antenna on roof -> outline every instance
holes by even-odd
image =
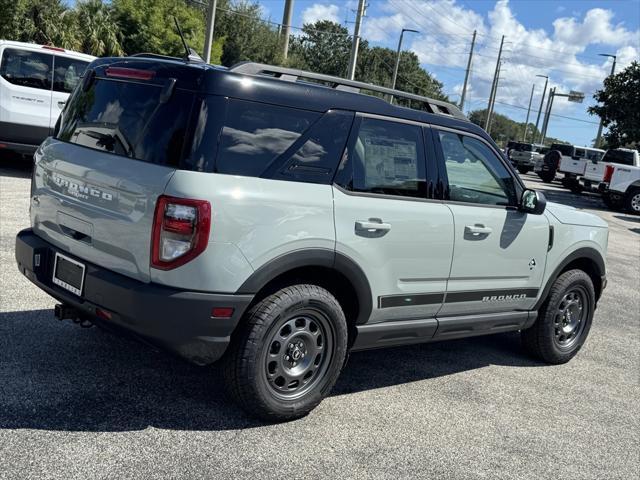
[[[205,63],[203,59],[192,49],[188,45],[181,29],[178,20],[174,15],[174,20],[178,33],[180,37],[185,50],[185,55],[184,60],[191,63]]]

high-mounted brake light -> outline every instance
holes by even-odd
[[[612,165],[606,165],[605,167],[605,171],[603,181],[606,183],[610,183],[615,169],[616,168]]]
[[[107,77],[123,78],[141,80],[148,80],[152,79],[155,75],[155,71],[149,70],[145,70],[129,68],[121,67],[108,67],[105,72]]]
[[[152,237],[152,247],[151,266],[158,269],[169,270],[185,264],[203,252],[207,246],[210,232],[211,216],[211,207],[209,201],[179,198],[162,195],[158,199],[155,210]]]
[[[43,50],[44,49],[61,52],[65,52],[65,49],[63,48],[52,46],[42,46]]]

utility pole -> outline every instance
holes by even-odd
[[[285,0],[285,4],[282,23],[283,31],[283,59],[287,60],[288,53],[290,32],[291,28],[291,21],[292,17],[293,7],[294,0]]]
[[[461,94],[460,106],[460,110],[463,111],[467,88],[471,67],[474,48],[477,34],[476,30],[474,30],[472,40],[465,76],[463,87]]]
[[[213,39],[214,30],[215,22],[215,17],[217,5],[217,0],[209,0],[209,5],[207,13],[206,24],[204,52],[204,57],[205,63],[210,63],[211,55],[211,50]]]
[[[420,33],[416,30],[403,28],[399,39],[397,51],[396,60],[392,80],[392,84],[391,89],[395,89],[399,67],[401,53],[401,49],[403,38],[404,32]],[[389,102],[392,103],[393,101],[393,96],[390,96]]]
[[[492,103],[491,107],[490,118],[488,127],[486,131],[490,134],[490,132],[492,128],[493,118],[493,114],[496,96],[497,96],[497,91],[500,78],[501,68],[502,63],[500,63],[499,66],[496,79],[495,80],[495,85]]]
[[[549,77],[544,75],[536,75],[536,77],[540,77],[545,78],[545,82],[541,99],[539,110],[537,116],[534,133],[534,142],[535,140],[535,132],[538,128],[540,118],[545,98],[548,81]]]
[[[364,15],[365,5],[365,0],[359,0],[355,26],[354,27],[353,41],[348,67],[347,77],[349,80],[353,80],[355,75],[355,70],[357,59],[360,37],[360,30],[362,19]]]
[[[601,116],[600,120],[597,134],[596,139],[594,145],[595,148],[598,148],[600,145],[601,138],[603,126],[603,120]],[[616,62],[617,58],[616,55],[604,54],[599,54],[600,56],[604,56],[613,58],[612,68],[611,69],[610,76],[614,74],[615,70]]]
[[[552,108],[555,95],[556,87],[552,87],[549,92],[549,97],[547,101],[547,106],[543,123],[541,135],[541,139],[540,143],[543,144],[546,138],[546,135],[549,122]]]
[[[495,99],[495,94],[497,87],[499,71],[500,69],[501,57],[505,36],[503,35],[502,37],[495,69],[494,77],[490,94],[489,101],[487,109],[487,115],[485,125],[485,130],[488,131],[493,110],[493,106]]]
[[[526,142],[527,130],[528,130],[529,118],[531,107],[533,96],[534,95],[535,83],[532,86],[532,87],[529,104],[528,106],[526,118],[524,131],[522,143]]]

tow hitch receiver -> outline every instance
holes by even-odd
[[[89,328],[93,326],[93,323],[86,319],[82,317],[79,311],[75,308],[71,306],[64,304],[56,304],[54,308],[54,316],[59,320],[71,319],[70,320],[84,328]]]

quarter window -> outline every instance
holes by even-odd
[[[51,90],[52,80],[52,55],[24,50],[6,48],[3,53],[0,65],[0,76],[12,84],[21,86],[47,90]]]
[[[215,163],[217,173],[259,177],[271,164],[274,160],[288,149],[311,125],[319,117],[318,113],[309,111],[239,100],[230,100],[225,124],[222,130],[219,153]]]
[[[346,160],[338,174],[337,183],[350,191],[414,197],[426,197],[426,180],[422,132],[419,126],[365,117],[360,120],[359,128],[349,145]]]
[[[482,142],[466,135],[440,131],[439,134],[440,142],[445,161],[446,171],[449,184],[449,199],[453,201],[493,205],[515,205],[517,196],[513,177],[495,154]]]

